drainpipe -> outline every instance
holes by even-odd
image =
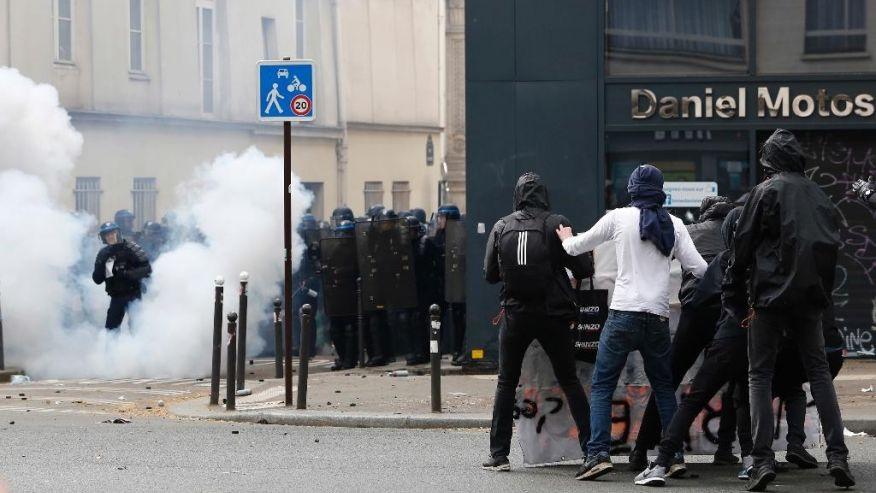
[[[339,0],[332,0],[332,35],[336,88],[337,123],[341,131],[341,137],[336,141],[337,202],[336,206],[343,206],[347,204],[346,195],[347,140],[347,125],[344,107],[344,99],[342,83],[343,79],[342,71],[340,34],[340,15]]]

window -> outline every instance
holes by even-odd
[[[100,185],[100,177],[76,177],[75,182],[74,194],[75,200],[75,210],[78,212],[84,212],[100,220],[100,200],[102,192]]]
[[[307,211],[309,213],[319,220],[324,219],[324,195],[323,191],[324,187],[322,182],[303,182],[302,186],[313,194],[313,198],[310,207]]]
[[[743,30],[747,16],[746,0],[711,0],[707,2],[700,0],[607,0],[606,18],[606,66],[610,75],[670,74],[683,75],[697,73],[744,73],[747,68],[747,44]]]
[[[56,0],[55,5],[55,29],[56,49],[55,56],[57,61],[66,62],[73,62],[73,16],[72,12],[73,8],[73,0]]]
[[[156,221],[156,200],[158,192],[156,186],[156,178],[150,177],[135,177],[133,180],[133,188],[132,192],[133,200],[133,213],[135,216],[135,230],[142,230],[143,224],[147,221]]]
[[[405,211],[410,209],[410,183],[407,181],[394,181],[392,184],[392,206],[395,211]]]
[[[199,57],[201,73],[202,97],[202,111],[205,113],[214,113],[214,32],[213,9],[209,7],[198,7],[198,29]]]
[[[379,181],[366,181],[364,185],[364,195],[365,211],[375,205],[383,204],[383,184]]]
[[[272,18],[262,17],[262,27],[264,54],[264,60],[273,60],[278,59],[278,49],[275,19]]]
[[[142,0],[129,0],[130,9],[129,22],[129,48],[130,70],[134,72],[144,72],[144,51],[142,21]]]
[[[296,0],[295,7],[295,22],[296,44],[296,58],[300,59],[304,58],[304,41],[305,37],[304,24],[304,0]]]
[[[865,51],[866,36],[865,21],[865,0],[806,0],[806,21],[805,54],[847,53],[859,53]]]

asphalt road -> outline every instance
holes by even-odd
[[[632,474],[622,470],[595,483],[582,484],[571,479],[575,467],[525,468],[517,467],[510,473],[490,473],[478,468],[487,450],[487,431],[435,431],[288,427],[179,420],[149,416],[134,417],[131,424],[107,424],[100,422],[113,416],[101,415],[0,411],[0,475],[11,492],[159,491],[166,492],[221,491],[399,491],[508,491],[577,491],[642,491],[631,483]],[[706,464],[693,464],[690,471],[699,478],[673,481],[669,486],[680,491],[741,491],[743,483],[735,479],[736,467],[717,467]],[[854,471],[859,483],[858,492],[876,490],[876,438],[849,438]],[[782,473],[772,491],[834,491],[831,479],[822,470]],[[518,466],[522,461],[515,445],[511,463]],[[815,454],[823,460],[823,452]]]

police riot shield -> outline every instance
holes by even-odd
[[[445,301],[452,303],[465,303],[465,268],[466,260],[465,256],[466,234],[463,222],[458,220],[447,220],[445,230]]]
[[[356,243],[359,268],[362,280],[362,292],[363,310],[367,312],[390,308],[412,308],[417,306],[416,285],[413,267],[413,252],[406,223],[398,219],[389,219],[369,222],[357,222],[356,227]]]
[[[356,281],[359,274],[359,267],[356,255],[356,239],[352,237],[339,237],[335,238],[325,238],[320,241],[320,259],[322,267],[321,275],[323,287],[324,307],[325,314],[330,317],[349,316],[357,314]]]

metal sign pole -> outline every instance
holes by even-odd
[[[288,408],[294,405],[292,387],[292,327],[294,316],[292,306],[292,297],[293,285],[291,252],[292,248],[291,203],[291,122],[285,120],[283,124],[284,152],[284,246],[285,250],[284,269],[284,326],[285,330],[284,337],[284,356],[285,404]]]

